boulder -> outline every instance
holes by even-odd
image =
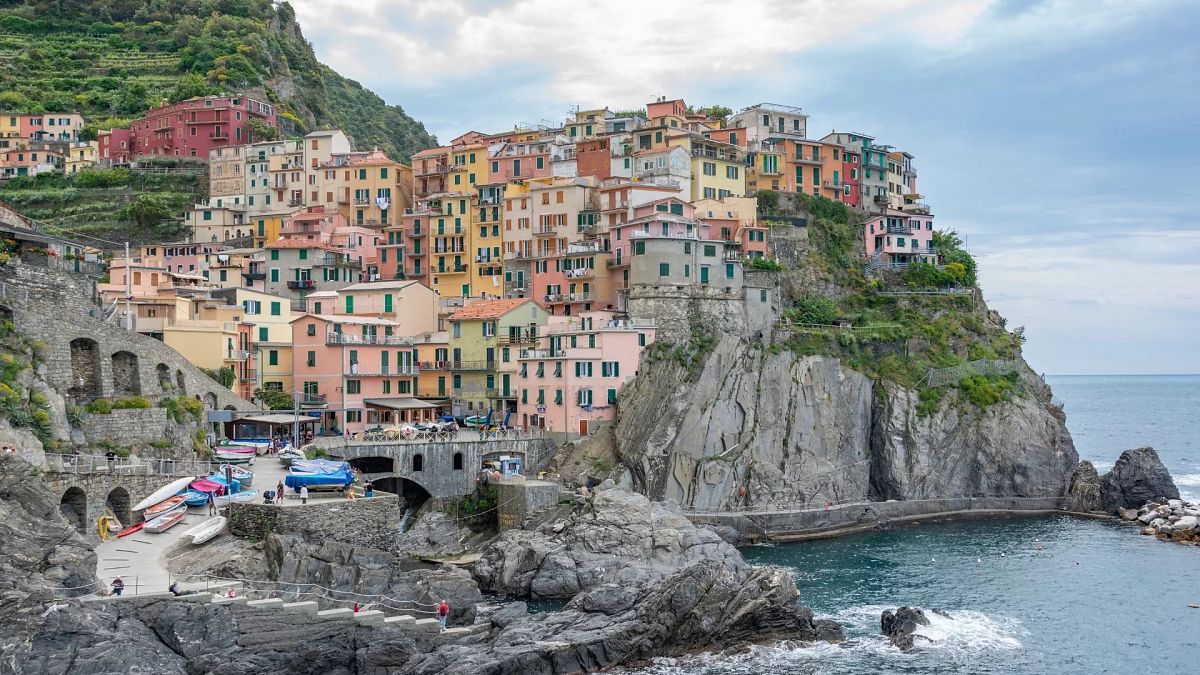
[[[1065,507],[1069,511],[1084,513],[1102,510],[1101,490],[1102,482],[1093,464],[1089,461],[1084,460],[1079,463],[1072,476],[1068,490]]]
[[[1137,519],[1140,523],[1149,524],[1154,520],[1158,518],[1157,512],[1153,511],[1148,511],[1140,515]]]
[[[550,598],[565,597],[605,584],[632,586],[666,577],[698,561],[711,560],[726,569],[744,575],[751,569],[735,548],[710,529],[696,526],[669,504],[649,501],[645,496],[616,487],[596,491],[594,496],[578,504],[559,528],[557,524],[533,531],[511,530],[504,533],[485,550],[475,568],[475,576],[484,590],[520,597]]]
[[[1179,491],[1153,448],[1145,447],[1124,451],[1113,467],[1104,477],[1102,487],[1102,505],[1105,512],[1114,512],[1119,508],[1136,508],[1150,501],[1161,503],[1166,500],[1179,499]]]
[[[1123,508],[1118,510],[1118,515],[1124,520],[1129,521],[1133,521],[1137,520],[1139,515],[1137,510],[1133,509],[1127,509]]]
[[[1195,516],[1183,516],[1173,524],[1174,531],[1178,533],[1182,532],[1186,533],[1190,533],[1196,530],[1200,525],[1200,519]]]
[[[919,625],[929,625],[929,620],[920,608],[904,606],[897,609],[895,613],[886,609],[881,615],[881,631],[883,635],[887,636],[893,645],[904,651],[912,649],[914,642],[914,633]]]

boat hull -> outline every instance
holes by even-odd
[[[258,490],[246,490],[226,495],[217,497],[213,500],[218,507],[222,507],[234,502],[241,503],[245,503],[253,501],[258,495]]]
[[[195,479],[195,476],[188,476],[175,480],[160,488],[134,506],[131,511],[143,511],[167,499],[176,495],[186,489],[189,484]]]
[[[212,539],[221,533],[224,529],[227,521],[225,517],[219,516],[205,521],[185,531],[181,536],[182,539],[186,539],[191,538],[193,545],[197,545],[202,544]]]
[[[181,522],[184,516],[184,511],[180,510],[176,512],[166,514],[146,523],[143,529],[147,532],[156,533],[162,533]]]
[[[165,513],[171,512],[181,507],[186,508],[186,497],[177,495],[171,497],[148,509],[143,514],[143,518],[148,521],[153,519]]]

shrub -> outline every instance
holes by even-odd
[[[919,391],[919,400],[916,410],[918,417],[926,417],[936,412],[939,407],[944,391],[942,388],[930,388]]]
[[[772,271],[780,271],[784,269],[783,265],[777,260],[765,258],[751,258],[747,266],[753,269]]]
[[[837,320],[839,313],[836,303],[830,298],[824,296],[808,295],[799,298],[790,313],[796,322],[806,324],[829,325]]]
[[[112,410],[112,404],[106,399],[98,399],[89,403],[85,407],[85,412],[92,414],[111,414]]]
[[[145,397],[138,396],[114,400],[111,405],[111,409],[147,409],[152,407],[150,403]]]
[[[192,420],[199,422],[201,421],[203,412],[203,402],[183,395],[178,397],[170,397],[163,400],[162,405],[170,417],[177,423],[182,424],[188,421],[189,415]]]
[[[904,278],[907,285],[912,288],[938,288],[954,284],[958,280],[950,272],[942,270],[931,264],[925,263],[914,263],[907,268],[904,273]]]
[[[976,376],[963,379],[959,384],[960,389],[969,401],[982,410],[990,405],[1010,399],[1013,387],[1013,382],[1007,378],[1001,377]]]

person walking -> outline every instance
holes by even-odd
[[[442,599],[438,605],[437,609],[437,613],[439,626],[442,631],[446,630],[449,612],[450,610],[447,600]]]
[[[217,515],[217,509],[215,503],[214,493],[209,492],[207,497],[208,513],[209,516],[213,516]]]
[[[123,579],[119,576],[116,576],[111,585],[112,589],[112,594],[117,596],[121,596],[125,586]]]
[[[281,504],[284,497],[284,489],[285,489],[283,480],[281,479],[278,483],[276,487],[276,493],[277,503]]]
[[[371,498],[374,496],[373,483],[369,481],[364,484],[364,498]]]
[[[309,495],[309,492],[307,486],[302,486],[300,490],[300,496],[302,504],[307,504],[307,500]]]

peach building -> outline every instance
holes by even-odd
[[[884,214],[870,219],[864,225],[864,237],[867,257],[876,265],[889,268],[902,268],[914,263],[938,264],[938,254],[933,244],[934,217],[926,213],[910,213],[889,209]]]
[[[519,393],[516,424],[525,428],[540,427],[552,432],[587,435],[600,425],[614,420],[620,388],[638,373],[642,351],[655,340],[655,329],[652,324],[619,318],[614,312],[594,311],[570,317],[560,316],[550,317],[535,346],[519,351],[517,382]]]

